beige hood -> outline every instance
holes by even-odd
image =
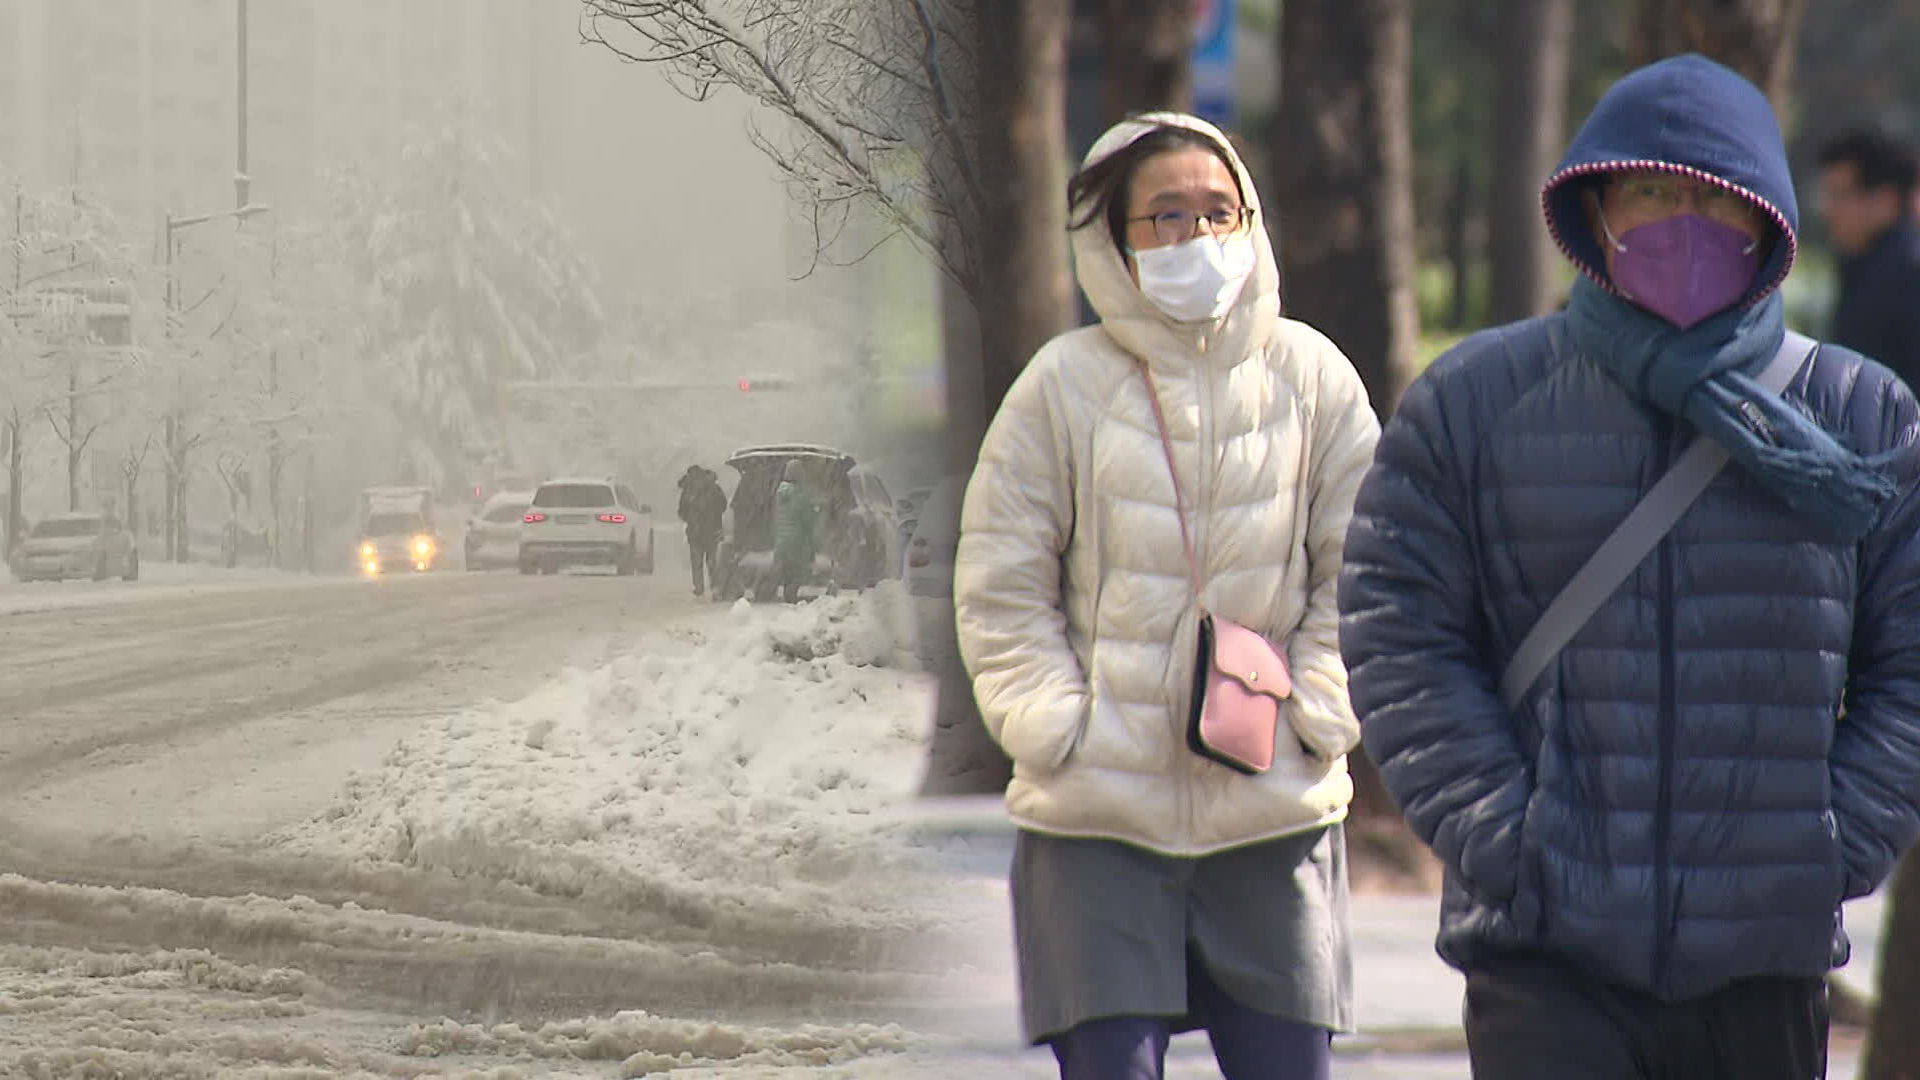
[[[1154,112],[1117,124],[1097,140],[1084,159],[1082,167],[1101,161],[1162,125],[1199,131],[1219,144],[1231,162],[1247,204],[1254,209],[1255,270],[1232,308],[1223,318],[1200,323],[1176,323],[1140,292],[1101,217],[1070,233],[1076,279],[1108,333],[1129,353],[1155,361],[1185,363],[1199,344],[1207,355],[1229,365],[1260,351],[1276,330],[1281,310],[1279,269],[1267,231],[1266,217],[1257,189],[1241,158],[1221,130],[1196,116],[1170,112]]]

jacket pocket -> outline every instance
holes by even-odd
[[[1041,771],[1053,771],[1065,764],[1084,734],[1091,708],[1090,697],[1084,693],[1074,693],[1042,707],[1023,708],[1010,716],[1001,733],[1000,746],[1016,764]]]

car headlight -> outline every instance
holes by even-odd
[[[375,557],[377,553],[375,545],[369,541],[361,545],[360,551],[361,556],[365,559],[371,559]]]
[[[413,550],[417,557],[425,558],[433,552],[433,543],[430,537],[421,536],[414,539]]]

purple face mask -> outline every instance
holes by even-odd
[[[1613,281],[1630,300],[1684,330],[1729,307],[1747,291],[1759,269],[1759,243],[1738,230],[1696,214],[1683,214],[1634,228],[1615,239],[1602,214],[1601,224],[1614,250]]]

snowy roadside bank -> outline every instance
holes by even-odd
[[[355,777],[327,813],[266,838],[271,849],[352,862],[386,862],[506,881],[557,894],[620,894],[724,917],[830,919],[852,929],[908,928],[922,923],[926,898],[904,894],[890,875],[919,862],[914,848],[890,840],[898,832],[882,811],[911,796],[931,722],[926,679],[913,671],[908,610],[893,589],[862,595],[826,598],[793,609],[737,605],[717,618],[672,628],[606,668],[572,673],[523,700],[444,718],[397,745],[379,771]]]

